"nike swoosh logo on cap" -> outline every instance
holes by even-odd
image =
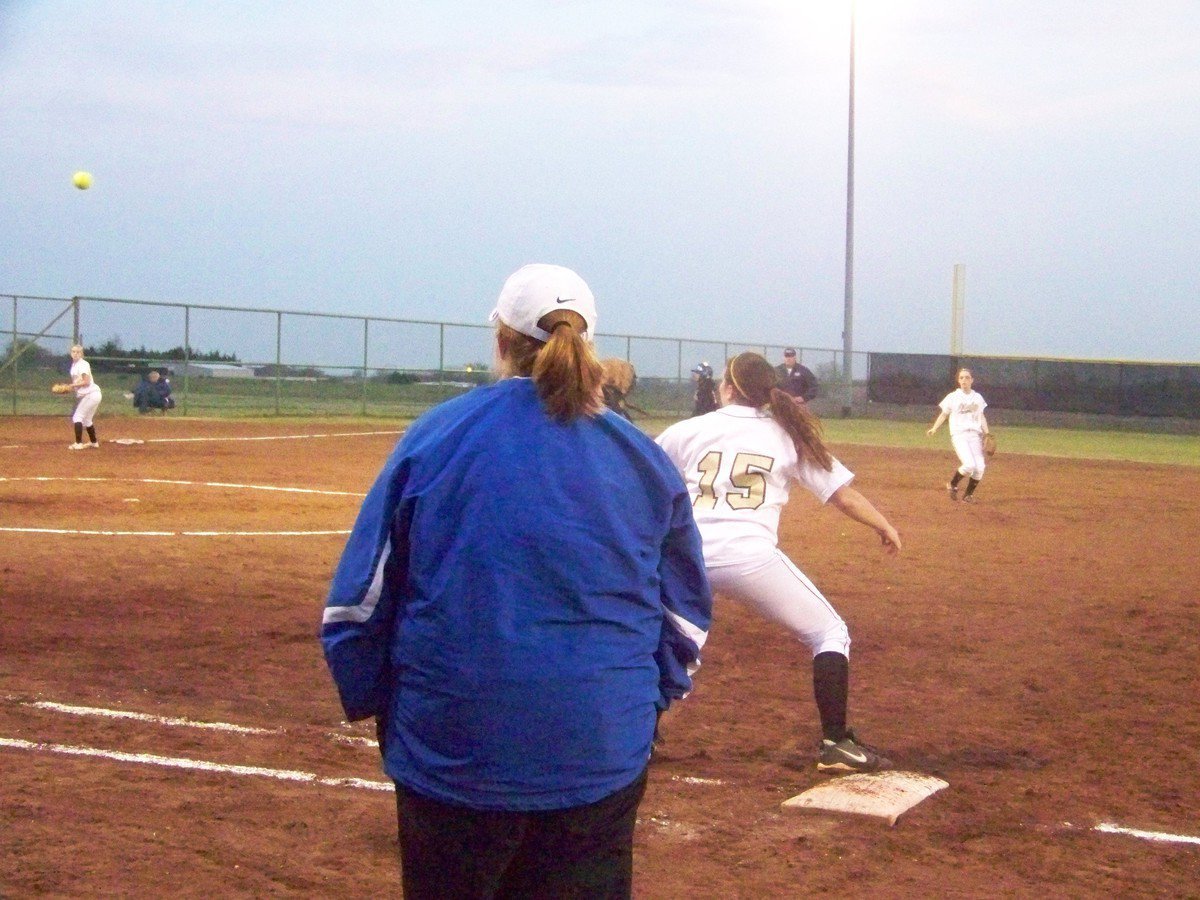
[[[565,303],[574,302],[575,298],[556,298],[556,303],[561,304]]]

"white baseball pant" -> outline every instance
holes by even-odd
[[[845,622],[811,581],[791,561],[784,553],[776,548],[770,555],[739,563],[708,568],[707,573],[713,590],[749,606],[771,621],[780,623],[810,648],[814,656],[823,652],[833,651],[848,657],[851,642]]]
[[[959,473],[975,480],[980,480],[983,476],[986,465],[982,433],[978,431],[969,431],[953,435],[951,439],[953,448],[960,461]]]
[[[71,421],[81,424],[86,428],[93,424],[93,419],[102,399],[101,391],[97,390],[78,399]]]

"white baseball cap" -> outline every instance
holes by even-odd
[[[495,308],[490,315],[489,322],[500,321],[519,332],[544,342],[550,340],[550,334],[538,326],[538,322],[551,311],[562,309],[574,310],[585,320],[584,339],[593,340],[597,316],[594,297],[587,285],[577,273],[565,267],[548,264],[527,264],[508,277],[501,291]]]

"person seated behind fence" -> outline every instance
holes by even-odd
[[[165,414],[166,410],[175,408],[175,402],[171,394],[171,388],[169,380],[165,378],[156,370],[151,370],[140,382],[134,392],[133,399],[133,404],[142,415],[153,409],[161,410]]]
[[[714,377],[714,371],[707,361],[703,361],[691,370],[693,376],[696,382],[695,398],[693,416],[703,415],[717,409],[720,405],[717,396],[717,387]]]

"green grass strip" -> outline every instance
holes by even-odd
[[[1083,459],[1111,460],[1200,466],[1200,436],[1190,435],[1068,429],[1044,427],[995,425],[1000,454],[1028,454]],[[903,448],[949,449],[949,438],[945,426],[932,438],[925,433],[929,423],[854,419],[828,419],[823,421],[826,438],[832,443],[844,443]]]

